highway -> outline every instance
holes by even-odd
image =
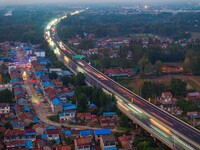
[[[54,52],[60,61],[61,60],[73,73],[81,72],[85,74],[86,78],[86,82],[91,85],[101,88],[109,94],[114,94],[117,99],[117,106],[122,112],[139,125],[147,131],[154,137],[158,139],[167,145],[170,149],[187,150],[200,150],[200,131],[185,123],[168,113],[155,106],[136,94],[117,83],[97,70],[89,64],[81,59],[77,59],[73,58],[78,54],[75,53],[60,40],[56,32],[56,26],[62,19],[66,19],[68,17],[63,15],[63,17],[52,20],[47,26],[44,32],[44,37],[47,41],[50,47]],[[75,11],[77,12],[70,14],[73,15],[77,14],[81,12]]]

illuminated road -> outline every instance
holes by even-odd
[[[64,44],[60,40],[56,32],[56,26],[62,19],[66,19],[68,16],[62,16],[64,17],[55,19],[49,23],[45,30],[44,38],[46,39],[50,47],[54,52],[57,56],[59,60],[63,61],[66,66],[74,73],[81,72],[85,74],[86,78],[86,82],[91,85],[102,88],[106,92],[109,94],[114,94],[117,99],[117,105],[120,110],[136,123],[149,132],[153,136],[158,139],[164,143],[172,149],[185,150],[200,150],[200,131],[190,126],[168,113],[155,106],[147,101],[119,84],[103,74],[88,64],[84,61],[80,59],[75,59],[76,54],[71,50]],[[71,14],[72,16],[81,12],[77,11]]]

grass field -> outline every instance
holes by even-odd
[[[187,89],[195,89],[195,90],[200,92],[200,76],[195,76],[191,75],[193,76],[176,75],[172,75],[170,76],[164,76],[156,78],[142,79],[135,79],[129,80],[129,86],[130,86],[134,89],[137,94],[139,94],[139,92],[143,83],[145,82],[143,81],[151,81],[159,83],[163,83],[164,85],[169,86],[170,84],[170,82],[172,77],[177,78],[179,78],[186,82],[188,85],[187,84]]]

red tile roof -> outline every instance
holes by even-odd
[[[36,129],[40,127],[40,128],[44,128],[44,126],[40,124],[36,124],[32,126],[32,129]]]
[[[25,146],[26,145],[26,141],[24,140],[16,140],[14,141],[9,141],[6,143],[6,147],[14,147],[20,145],[24,145]]]
[[[52,135],[59,134],[59,129],[47,129],[46,132],[48,135]]]
[[[75,140],[77,144],[77,146],[79,146],[90,145],[91,143],[90,139],[85,137],[83,137],[79,138],[75,139]]]
[[[4,134],[5,137],[15,136],[19,135],[23,135],[23,131],[18,129],[12,129],[14,130],[8,129],[7,129]]]

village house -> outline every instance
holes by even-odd
[[[100,138],[100,146],[102,150],[110,149],[115,150],[117,150],[116,143],[117,145],[117,142],[114,135],[110,134],[112,135],[101,135]]]
[[[58,113],[63,111],[63,106],[61,100],[57,98],[55,98],[51,101],[51,105],[52,111],[54,114],[58,114]]]
[[[4,116],[10,113],[10,107],[9,103],[0,103],[0,116]]]
[[[60,131],[57,129],[46,129],[46,133],[48,141],[49,140],[54,140],[59,139],[59,137]]]
[[[36,124],[32,126],[32,130],[33,128],[35,130],[37,135],[42,135],[45,131],[45,129],[42,124]]]
[[[91,150],[91,140],[90,139],[85,137],[80,137],[82,138],[78,138],[74,140],[75,148],[75,150]]]
[[[100,136],[105,135],[111,135],[111,130],[109,129],[98,129],[94,130],[95,141],[98,142],[100,142]]]
[[[12,119],[11,124],[14,130],[15,129],[16,129],[24,131],[25,126],[23,122],[18,120],[13,120]]]
[[[186,97],[187,100],[200,100],[200,93],[198,92],[190,92],[192,93],[188,93]]]
[[[93,137],[94,133],[93,135],[93,130],[81,130],[80,133],[80,137],[86,137],[90,139],[91,140],[92,140],[94,136]]]
[[[10,141],[19,139],[23,139],[24,137],[24,131],[18,129],[14,129],[10,130],[12,129],[7,129],[4,134],[4,141]]]
[[[64,113],[59,113],[59,118],[61,123],[67,121],[76,122],[75,117],[75,112],[62,112]]]
[[[121,144],[123,149],[126,150],[132,150],[132,144],[133,140],[132,135],[126,135],[118,137],[118,140],[120,144]]]

